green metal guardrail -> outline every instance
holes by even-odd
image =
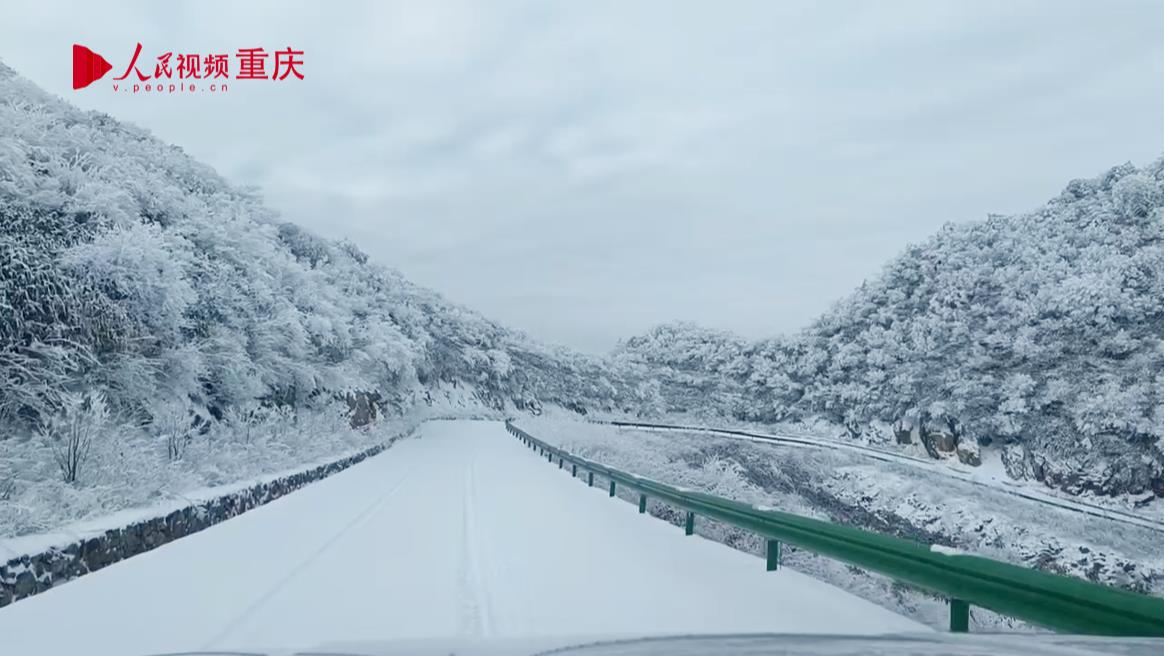
[[[506,430],[562,468],[569,464],[575,477],[580,468],[587,472],[589,485],[593,486],[595,473],[609,481],[609,496],[615,496],[618,484],[639,492],[639,511],[644,514],[648,497],[686,510],[685,534],[692,535],[697,514],[756,533],[767,540],[767,570],[778,569],[781,542],[867,569],[943,596],[950,600],[950,631],[967,632],[971,604],[1058,631],[1083,634],[1135,636],[1164,636],[1164,599],[1157,598],[970,555],[937,551],[920,543],[770,509],[764,509],[707,494],[685,490],[602,465],[559,449],[533,437],[507,420]]]

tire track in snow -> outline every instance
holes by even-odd
[[[202,646],[202,650],[208,650],[218,645],[240,626],[268,601],[280,592],[283,588],[352,530],[362,524],[399,491],[411,475],[406,473],[400,480],[362,510],[350,521],[342,527],[323,544],[294,567],[282,578],[244,610],[219,633]]]
[[[475,455],[467,467],[463,487],[462,516],[462,549],[460,569],[461,625],[462,636],[486,637],[494,634],[492,607],[486,583],[483,579],[481,563],[481,540],[477,526],[476,499],[477,495],[476,480],[476,460]]]

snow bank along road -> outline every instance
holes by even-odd
[[[681,528],[638,514],[634,505],[608,498],[605,489],[591,489],[538,457],[494,422],[431,422],[418,435],[350,469],[224,523],[0,609],[0,652],[21,656],[73,654],[124,656],[190,650],[312,648],[335,642],[462,637],[571,636],[746,631],[877,633],[927,630],[920,625],[828,585],[787,569],[765,573],[763,560],[697,537],[683,537]]]

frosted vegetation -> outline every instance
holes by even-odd
[[[60,408],[60,394],[71,389],[101,389],[112,412],[151,418],[142,401],[163,396],[190,401],[207,420],[257,399],[297,407],[359,391],[374,394],[378,406],[400,412],[411,407],[424,384],[438,381],[470,383],[481,391],[483,402],[502,408],[505,402],[612,405],[619,388],[603,378],[600,363],[566,350],[542,346],[405,281],[395,272],[371,265],[354,244],[325,241],[277,219],[252,193],[232,187],[178,149],[100,114],[80,112],[0,67],[0,295],[5,309],[0,326],[0,418],[17,425],[34,426]]]
[[[371,264],[354,245],[323,240],[279,220],[253,192],[231,186],[211,170],[144,132],[97,113],[83,112],[43,92],[0,63],[0,535],[22,534],[207,485],[238,480],[371,445],[376,440],[344,426],[366,424],[374,417],[402,418],[454,397],[464,401],[453,412],[536,410],[544,403],[584,410],[631,408],[641,401],[637,391],[607,372],[602,362],[564,349],[542,345],[405,281],[398,273]]]
[[[975,461],[977,447],[998,449],[1011,476],[1039,480],[1072,493],[1164,495],[1164,456],[1158,443],[1164,431],[1164,159],[1143,169],[1122,165],[1093,180],[1073,180],[1060,195],[1032,213],[948,226],[921,244],[910,246],[881,272],[798,334],[755,342],[688,324],[666,325],[625,341],[616,354],[621,362],[650,365],[661,370],[663,410],[763,423],[806,421],[827,423],[835,434],[876,441],[921,442],[932,455]]]
[[[534,436],[595,461],[674,485],[807,516],[851,525],[992,558],[1152,594],[1164,592],[1164,560],[1159,552],[1159,532],[1050,507],[907,466],[870,460],[852,453],[758,444],[698,433],[650,432],[576,421],[560,417],[522,418],[517,423]],[[938,628],[945,625],[948,611],[944,601],[831,560],[789,548],[784,551],[786,564]],[[701,519],[696,524],[702,534],[760,556],[764,544],[752,534]],[[1015,621],[975,609],[974,622],[980,628],[1000,629],[1025,628]],[[681,512],[662,504],[651,504],[652,513],[676,523],[683,521]]]
[[[345,407],[337,404],[328,410],[296,413],[287,408],[255,407],[249,412],[231,412],[227,420],[213,422],[200,434],[186,428],[186,414],[173,416],[177,421],[158,420],[140,428],[116,423],[94,410],[81,409],[79,415],[65,414],[65,421],[82,428],[79,444],[83,456],[78,462],[75,480],[68,480],[60,463],[61,433],[49,427],[42,438],[0,442],[0,480],[6,481],[6,495],[0,502],[0,538],[55,531],[74,522],[102,517],[127,508],[147,507],[183,498],[194,491],[248,481],[262,475],[303,468],[355,453],[386,441],[415,424],[404,419],[386,420],[361,429],[351,428]],[[161,432],[163,426],[176,432]]]

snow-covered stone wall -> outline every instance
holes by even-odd
[[[334,461],[263,482],[153,517],[108,530],[101,534],[13,558],[0,565],[0,607],[51,588],[73,579],[199,531],[281,497],[306,485],[341,471],[383,451],[390,445],[391,441]]]

